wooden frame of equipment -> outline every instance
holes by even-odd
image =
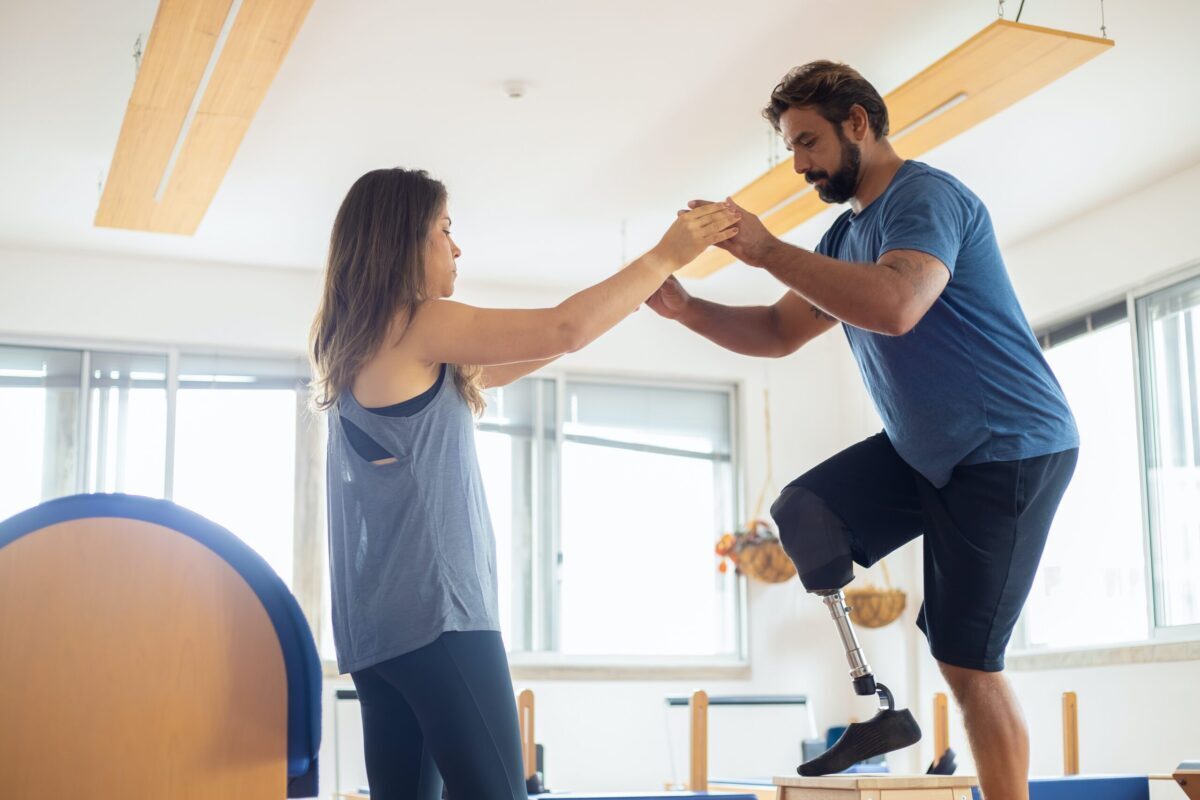
[[[949,723],[948,700],[947,695],[941,691],[934,694],[933,713],[933,722],[934,762],[938,761],[949,749]]]
[[[1200,800],[1200,760],[1180,763],[1171,777],[1184,793],[1189,800]]]
[[[1070,691],[1062,693],[1063,758],[1063,774],[1067,776],[1080,775],[1079,758],[1078,704],[1076,692]]]
[[[1111,40],[999,19],[886,96],[893,146],[903,158],[916,158],[1037,91],[1113,46]],[[828,207],[794,170],[790,161],[783,161],[732,196],[739,205],[762,217],[765,225],[774,235],[783,235]],[[725,250],[711,248],[678,274],[694,278],[706,277],[734,261]]]
[[[534,694],[532,690],[526,689],[519,693],[517,704],[522,754],[526,780],[535,776],[537,771],[537,760],[535,722],[535,707]]]

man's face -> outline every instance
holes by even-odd
[[[850,140],[843,131],[843,125],[833,125],[814,109],[806,107],[788,109],[780,116],[780,130],[787,146],[793,153],[794,170],[810,183],[824,202],[833,204],[846,202],[854,196],[859,183],[861,158],[859,145]]]

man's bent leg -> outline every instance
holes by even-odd
[[[1027,727],[1016,696],[1003,672],[987,672],[959,667],[939,662],[939,666],[961,710],[984,800],[1028,800],[1029,744]]]
[[[855,692],[860,695],[879,694],[881,710],[869,722],[852,724],[830,750],[798,767],[800,775],[813,776],[838,772],[859,761],[912,745],[920,739],[920,729],[909,711],[895,709],[892,694],[883,684],[877,684],[855,635],[842,589],[853,580],[853,561],[868,564],[920,533],[921,514],[911,470],[899,457],[882,434],[848,448],[787,485],[771,509],[784,548],[796,566],[806,591],[821,596],[829,610],[843,642]]]

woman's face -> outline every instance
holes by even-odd
[[[450,220],[447,209],[444,205],[435,218],[427,236],[425,258],[426,298],[444,298],[452,295],[457,274],[456,260],[462,253],[450,236]]]

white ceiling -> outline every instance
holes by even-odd
[[[196,236],[188,237],[93,228],[99,180],[110,161],[134,77],[134,40],[151,28],[156,0],[66,0],[55,2],[0,1],[0,244],[320,269],[333,216],[347,187],[366,169],[396,165],[426,168],[449,185],[463,282],[572,288],[600,278],[653,243],[687,198],[731,194],[766,168],[773,145],[758,112],[778,78],[793,65],[824,56],[850,62],[886,93],[996,18],[996,0],[738,0],[524,0],[409,3],[392,0],[317,0]],[[1003,242],[1012,243],[1200,161],[1200,3],[1195,0],[1106,0],[1108,30],[1115,49],[923,158],[963,179],[989,204]],[[1021,21],[1099,34],[1099,0],[1028,0]],[[710,292],[735,296],[764,281],[743,268],[731,268],[706,283]],[[824,214],[796,231],[794,241],[813,244],[831,218]],[[501,87],[514,78],[530,83],[526,97],[511,101]],[[1011,20],[1020,0],[1007,0]]]

